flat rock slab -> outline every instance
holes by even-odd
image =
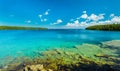
[[[102,42],[103,47],[110,47],[119,48],[120,50],[120,40],[111,40],[113,41]]]

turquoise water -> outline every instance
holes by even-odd
[[[36,31],[28,30],[30,31],[22,30],[6,30],[2,31],[1,29],[0,34],[0,57],[1,61],[2,59],[10,56],[11,57],[15,57],[26,56],[33,57],[35,56],[35,52],[42,52],[49,49],[62,48],[70,48],[76,46],[74,45],[79,45],[85,43],[96,44],[100,44],[102,42],[113,40],[120,40],[120,32],[108,31],[98,31],[84,30],[80,30],[76,29],[78,30],[71,29],[67,30],[68,29],[64,30],[52,30],[53,29],[49,30]]]

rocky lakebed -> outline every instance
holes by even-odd
[[[34,52],[37,56],[33,57],[35,58],[23,57],[25,56],[15,58],[7,57],[8,60],[9,58],[9,62],[7,62],[0,66],[0,71],[120,71],[120,40],[114,40],[110,41],[102,42],[102,43],[98,45],[85,43],[81,45],[76,45],[72,48],[63,48],[53,49],[47,50],[43,52],[36,51]]]

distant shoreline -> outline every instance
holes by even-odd
[[[104,25],[96,25],[87,27],[86,30],[97,30],[110,31],[120,31],[120,24],[108,24]]]
[[[47,30],[49,28],[37,27],[28,27],[16,26],[0,26],[0,30]]]

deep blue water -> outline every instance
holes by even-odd
[[[113,40],[120,40],[120,32],[110,31],[99,31],[87,30],[71,29],[67,30],[69,29],[64,30],[66,29],[51,30],[53,29],[49,30],[44,30],[38,31],[28,30],[30,31],[26,30],[1,30],[0,33],[0,59],[1,59],[8,56],[16,57],[23,56],[29,56],[33,57],[34,56],[34,52],[38,52],[37,51],[41,52],[49,49],[60,48],[66,48],[64,47],[70,48],[76,45],[79,45],[85,43],[100,44],[101,42]]]

